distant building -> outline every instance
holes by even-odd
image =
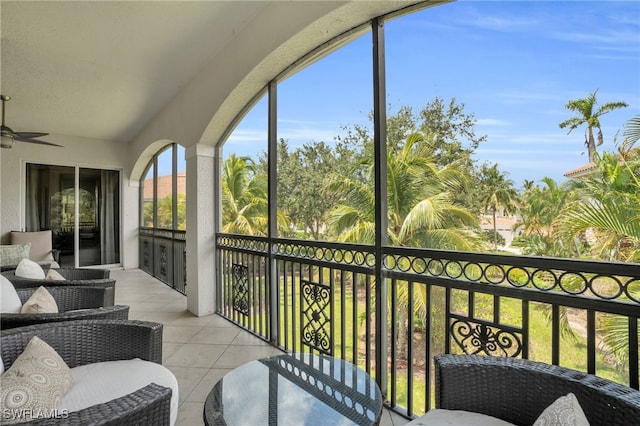
[[[166,175],[164,176],[158,176],[157,181],[158,188],[157,191],[158,200],[172,193],[172,175]],[[153,178],[144,179],[143,197],[145,201],[153,200]],[[177,172],[177,193],[186,194],[186,172]]]
[[[569,179],[578,179],[589,176],[593,173],[596,168],[596,164],[592,162],[568,171],[563,175]]]
[[[517,234],[514,230],[514,226],[517,222],[516,218],[508,217],[496,217],[496,229],[499,234],[504,238],[505,242],[505,247],[509,247],[513,239]],[[481,219],[481,229],[487,231],[493,231],[493,217],[489,216],[486,216]]]

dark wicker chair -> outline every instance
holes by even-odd
[[[435,357],[435,388],[436,408],[470,411],[489,415],[517,425],[532,425],[541,413],[558,398],[571,392],[576,396],[587,418],[591,425],[627,426],[640,423],[640,391],[596,376],[557,366],[521,359],[472,355],[440,355]]]
[[[106,294],[105,302],[103,306],[113,306],[115,295],[115,279],[110,278],[110,271],[101,269],[64,268],[54,269],[67,279],[58,281],[54,280],[35,279],[19,277],[15,276],[15,271],[8,271],[1,273],[13,284],[16,289],[21,288],[32,288],[42,286],[48,287],[61,286],[81,286],[102,287],[111,288],[111,292]]]
[[[116,319],[127,320],[129,311],[129,305],[104,306],[106,300],[113,300],[113,288],[102,287],[74,286],[59,286],[46,288],[54,298],[58,306],[59,313],[37,313],[33,314],[11,313],[3,313],[0,317],[0,330],[43,323],[88,319]],[[37,288],[22,289],[18,288],[16,291],[23,305]]]
[[[88,321],[74,321],[52,324],[45,324],[0,331],[0,351],[5,368],[8,369],[24,349],[33,336],[38,336],[54,348],[70,368],[97,362],[121,360],[138,358],[160,364],[162,359],[162,324],[149,322],[125,320],[92,320]],[[150,384],[142,389],[120,398],[82,410],[69,413],[67,418],[39,420],[20,424],[55,425],[136,425],[145,426],[168,425],[170,421],[170,409],[171,389],[154,384]]]

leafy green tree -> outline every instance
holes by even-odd
[[[471,156],[482,142],[488,139],[486,135],[478,136],[475,132],[475,125],[477,121],[473,113],[466,113],[464,103],[457,103],[455,98],[451,98],[448,104],[440,97],[436,97],[433,101],[427,103],[419,114],[421,121],[419,130],[425,134],[434,136],[433,143],[435,163],[442,167],[453,162],[459,162],[461,167],[468,168],[472,167]]]
[[[287,141],[280,139],[277,150],[278,186],[277,190],[278,208],[282,210],[290,220],[292,229],[296,231],[301,238],[321,239],[326,237],[326,223],[329,210],[333,207],[338,199],[338,193],[325,190],[325,182],[328,176],[337,170],[338,164],[342,161],[336,149],[323,142],[312,141],[290,152]],[[260,160],[260,167],[266,174],[267,166],[266,154],[262,153]]]
[[[170,194],[157,200],[156,206],[157,210],[157,227],[165,229],[172,229],[173,225],[173,204],[172,195]]]
[[[513,213],[516,209],[517,192],[514,186],[514,182],[508,178],[506,172],[500,172],[497,162],[490,166],[485,163],[480,170],[480,182],[482,198],[482,202],[485,212],[492,213],[494,251],[498,249],[498,236],[496,220],[497,211],[502,208],[505,213]]]
[[[556,220],[562,211],[569,203],[573,195],[568,183],[560,185],[552,178],[546,177],[540,181],[545,185],[532,187],[525,191],[522,197],[520,212],[520,221],[514,226],[522,232],[522,241],[523,253],[531,255],[561,257],[570,257],[575,253],[575,249],[566,241],[558,238]]]
[[[603,145],[603,137],[601,129],[600,117],[609,112],[618,109],[628,107],[627,103],[621,101],[609,102],[597,107],[597,96],[598,88],[585,98],[577,99],[569,101],[564,107],[578,114],[564,121],[559,124],[560,128],[569,128],[569,133],[582,125],[587,124],[587,129],[585,135],[585,144],[588,150],[589,161],[593,163],[596,150],[596,144],[593,132],[594,128],[598,130],[598,141],[597,146]]]
[[[416,113],[408,106],[401,106],[397,112],[387,117],[387,150],[393,152],[403,145],[408,136],[414,133],[421,133],[426,143],[430,146],[432,162],[439,167],[445,167],[451,164],[456,164],[459,171],[465,176],[463,188],[450,194],[452,201],[456,204],[479,214],[482,210],[478,190],[478,180],[472,155],[480,144],[486,140],[486,135],[480,136],[476,134],[475,128],[476,120],[474,114],[465,112],[463,103],[457,103],[454,97],[447,102],[437,96]],[[369,127],[357,125],[344,128],[345,134],[336,138],[344,149],[351,153],[354,159],[350,172],[356,182],[366,183],[367,171],[365,167],[354,167],[358,164],[366,165],[368,160],[363,156],[370,156],[373,151],[373,136]]]

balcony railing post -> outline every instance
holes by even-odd
[[[277,232],[277,82],[271,81],[268,86],[268,240],[268,264],[267,269],[269,281],[269,292],[270,340],[273,344],[278,341],[278,332],[279,328],[278,315],[278,279],[277,262],[274,256],[275,249],[273,239],[278,237]]]
[[[383,397],[387,394],[387,296],[387,283],[383,273],[383,246],[387,244],[387,198],[386,103],[385,49],[384,42],[384,25],[382,20],[376,19],[372,20],[373,52],[374,142],[375,186],[375,222],[376,226],[375,249],[375,378],[381,390]]]

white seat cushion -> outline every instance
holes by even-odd
[[[90,364],[77,367],[70,369],[74,384],[59,403],[58,409],[64,409],[74,412],[97,404],[101,404],[134,392],[152,383],[172,389],[170,416],[170,424],[174,426],[178,412],[178,383],[172,372],[162,365],[148,361],[134,359],[130,360],[113,361]]]
[[[22,307],[21,301],[12,283],[4,276],[0,275],[0,313],[19,313]]]
[[[419,418],[413,420],[407,425],[416,426],[503,426],[514,426],[512,424],[497,418],[483,414],[459,410],[433,409]]]

